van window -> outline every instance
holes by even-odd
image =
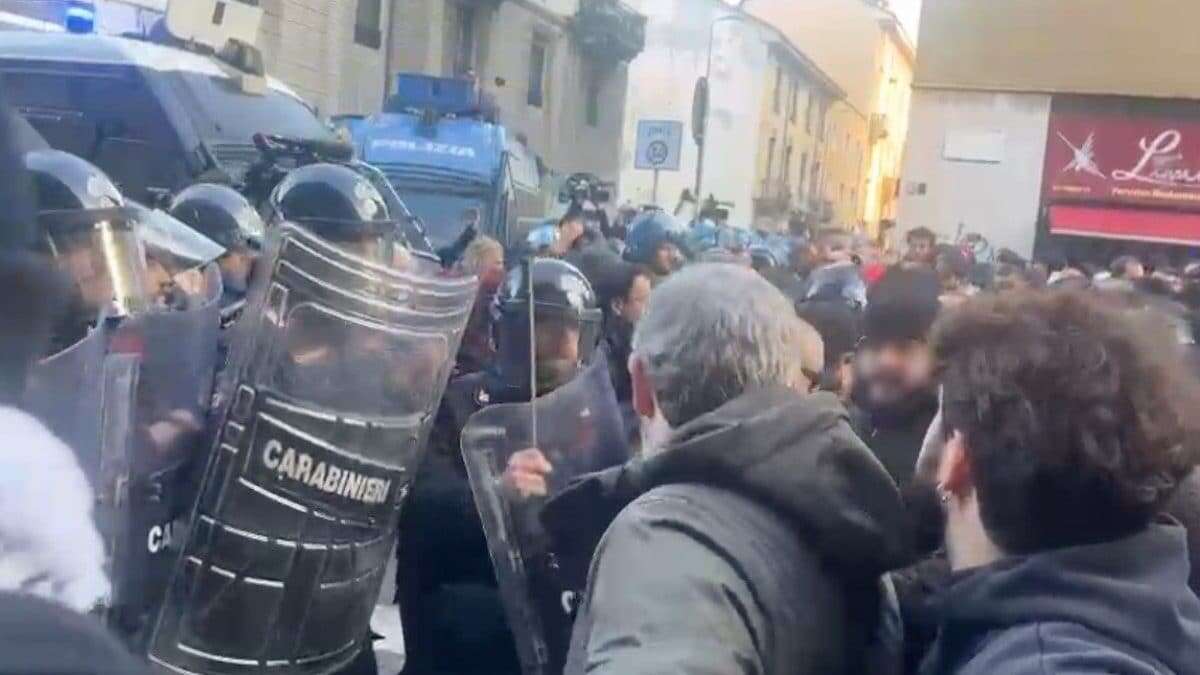
[[[183,164],[184,150],[161,105],[139,73],[133,68],[120,67],[76,69],[73,64],[56,64],[52,67],[4,67],[3,82],[12,105],[30,122],[52,147],[78,155],[97,164],[131,197],[144,201],[147,187],[172,189],[186,179],[186,169]],[[145,146],[147,150],[140,162],[126,162],[127,148]]]

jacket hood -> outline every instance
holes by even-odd
[[[959,574],[939,600],[944,627],[940,648],[951,660],[974,652],[983,633],[1015,626],[1049,622],[1064,622],[1080,625],[1100,635],[1153,656],[1175,672],[1191,672],[1200,661],[1200,601],[1188,588],[1189,566],[1184,529],[1174,524],[1156,524],[1137,534],[1114,542],[1068,548],[1003,560],[988,566]]]
[[[852,431],[844,408],[832,394],[800,395],[787,389],[753,391],[675,430],[668,447],[657,454],[581,480],[553,501],[542,518],[556,537],[587,510],[606,525],[618,511],[642,493],[666,484],[697,483],[730,490],[768,507],[789,522],[820,555],[845,574],[872,576],[905,565],[909,558],[910,529],[898,488],[879,462]]]

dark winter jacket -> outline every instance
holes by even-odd
[[[922,443],[928,427],[937,411],[936,394],[917,394],[900,409],[886,413],[861,409],[851,412],[855,430],[895,480],[902,488],[911,482]]]
[[[908,545],[901,500],[895,484],[850,428],[844,410],[831,394],[802,395],[776,389],[748,394],[678,429],[669,447],[657,455],[587,478],[552,501],[542,516],[557,543],[560,532],[586,540],[590,533],[604,532],[591,563],[588,585],[576,622],[566,673],[750,673],[790,675],[864,672],[863,657],[879,623],[879,574],[906,563]]]
[[[1074,547],[1008,559],[957,575],[938,599],[942,619],[938,641],[921,671],[923,675],[1052,675],[1058,673],[1119,673],[1123,675],[1200,674],[1200,601],[1187,587],[1188,569],[1185,532],[1175,524],[1158,524],[1130,537],[1107,543]]]
[[[396,578],[406,649],[405,675],[516,675],[520,672],[513,639],[504,616],[483,530],[460,455],[460,432],[472,414],[494,401],[487,385],[488,373],[473,373],[450,382],[439,408],[429,444],[401,517]]]

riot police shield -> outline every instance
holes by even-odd
[[[139,360],[136,356],[109,354],[114,322],[103,319],[78,343],[34,365],[30,372],[24,399],[25,406],[72,449],[94,492],[94,521],[105,546],[107,566],[114,583],[111,595],[106,599],[105,620],[114,623],[114,611],[122,592],[121,575],[114,557],[129,537],[128,489],[130,473],[128,459],[130,431],[132,424]]]
[[[328,673],[355,657],[369,630],[369,620],[396,537],[395,528],[475,296],[475,280],[439,277],[415,260],[399,258],[391,265],[355,256],[294,225],[284,222],[271,231],[261,263],[265,271],[251,289],[245,314],[235,327],[223,408],[217,419],[217,433],[190,527],[149,648],[150,660],[172,671],[213,674],[261,672]]]
[[[113,592],[111,616],[116,628],[136,647],[144,647],[178,555],[179,542],[196,495],[191,475],[205,460],[204,433],[212,395],[220,330],[220,276],[215,264],[204,268],[201,281],[190,291],[185,309],[155,309],[129,316],[115,328],[109,351],[136,356],[138,365],[125,462],[127,489],[121,508],[122,534],[111,549]]]
[[[565,561],[540,524],[540,512],[547,498],[522,498],[501,482],[509,458],[516,452],[536,446],[555,468],[549,476],[551,497],[576,477],[623,463],[630,458],[624,428],[605,359],[601,356],[569,383],[532,403],[488,406],[472,416],[462,432],[462,452],[507,615],[525,675],[561,674],[569,643],[575,596],[585,588],[587,561]]]

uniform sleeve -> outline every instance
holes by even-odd
[[[750,589],[731,563],[733,558],[683,519],[663,514],[673,510],[670,502],[639,503],[621,513],[608,530],[594,561],[590,581],[574,648],[582,652],[571,657],[571,666],[589,674],[652,675],[668,674],[703,675],[758,674],[764,670],[756,636],[761,633],[762,612],[754,603]]]

